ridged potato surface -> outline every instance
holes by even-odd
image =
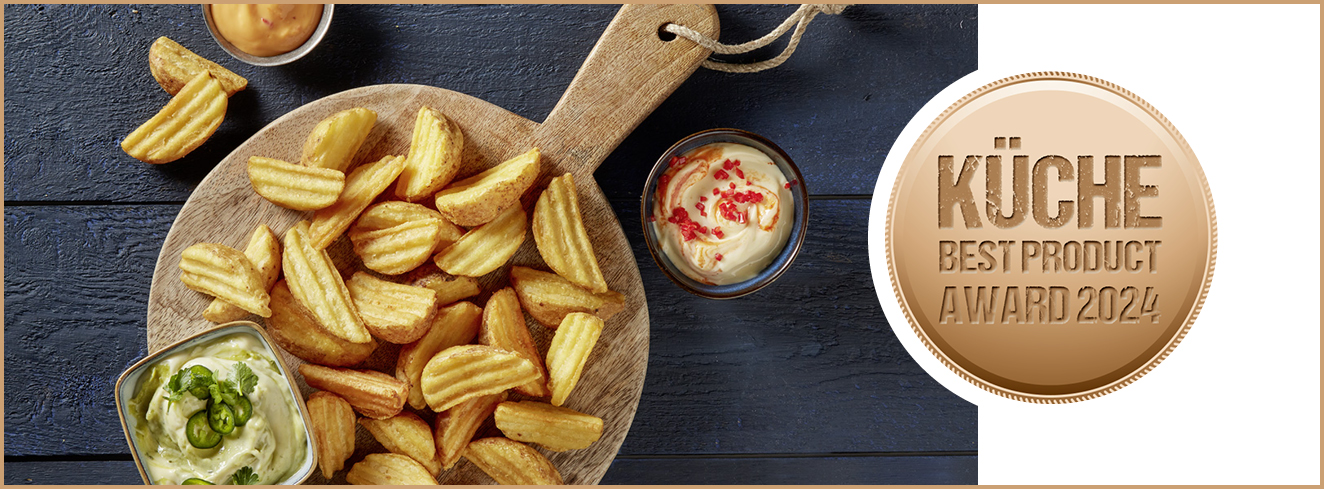
[[[519,199],[536,181],[540,167],[540,153],[537,147],[474,176],[455,182],[435,194],[435,204],[438,211],[450,221],[461,226],[472,227],[489,222],[510,206],[519,205]]]

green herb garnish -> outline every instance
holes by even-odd
[[[245,396],[252,393],[259,379],[255,373],[243,362],[239,362],[236,366],[235,371],[235,380],[238,384],[240,393]]]
[[[244,466],[233,474],[230,481],[230,485],[254,485],[259,483],[259,476],[254,473],[253,469],[249,466]]]

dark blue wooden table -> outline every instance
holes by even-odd
[[[976,483],[977,410],[930,379],[897,341],[880,309],[869,272],[866,230],[872,189],[892,141],[916,110],[941,88],[976,68],[976,6],[861,5],[814,21],[795,55],[783,66],[763,73],[739,75],[698,70],[610,156],[596,175],[632,243],[647,293],[652,333],[647,379],[634,423],[604,483]],[[617,8],[613,6],[338,6],[328,37],[309,57],[284,67],[256,68],[232,60],[208,37],[199,6],[9,6],[4,7],[5,423],[5,483],[140,483],[115,413],[111,391],[118,374],[146,353],[145,315],[152,268],[166,233],[186,197],[221,158],[260,128],[301,104],[347,89],[382,83],[422,83],[468,93],[536,121],[544,120]],[[812,196],[810,235],[793,269],[777,283],[751,296],[722,303],[681,292],[660,273],[644,247],[637,208],[647,169],[662,151],[686,134],[713,127],[738,127],[768,136],[796,158]],[[163,34],[249,78],[249,88],[232,98],[225,123],[203,147],[181,160],[161,167],[141,163],[122,153],[117,143],[167,101],[146,67],[147,48]],[[794,11],[794,6],[719,6],[724,41],[740,42],[760,36]],[[784,41],[736,60],[764,59],[778,52]]]

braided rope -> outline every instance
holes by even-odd
[[[743,54],[765,46],[779,38],[794,25],[795,29],[785,49],[775,57],[767,60],[753,63],[730,63],[710,59],[703,61],[701,66],[714,70],[733,73],[750,73],[762,71],[779,66],[794,53],[808,24],[819,14],[837,15],[843,12],[849,5],[839,4],[803,4],[775,29],[763,37],[737,45],[729,45],[723,44],[683,25],[675,24],[668,24],[663,27],[665,31],[690,40],[718,54]]]

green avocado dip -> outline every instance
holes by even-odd
[[[274,484],[284,481],[300,468],[306,456],[307,434],[303,421],[284,376],[258,339],[246,334],[232,334],[168,356],[145,373],[128,404],[128,411],[135,421],[132,429],[145,471],[153,484],[225,484],[256,479],[256,484]]]

